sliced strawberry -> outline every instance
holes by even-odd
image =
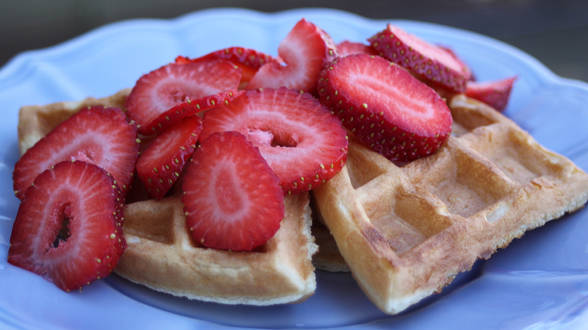
[[[181,175],[185,164],[193,152],[200,133],[202,129],[202,122],[199,117],[193,116],[181,121],[170,127],[152,141],[145,151],[141,153],[137,162],[137,173],[150,195],[157,199],[161,199],[173,185]]]
[[[261,67],[251,80],[247,88],[252,89],[265,87],[272,88],[284,87],[311,92],[315,90],[318,75],[324,63],[328,62],[336,56],[336,47],[328,34],[312,23],[311,23],[302,18],[293,28],[279,46],[278,51],[280,58],[284,60],[286,65],[282,65],[276,62],[269,63]]]
[[[459,63],[461,67],[461,71],[462,71],[467,81],[475,81],[475,77],[474,77],[473,73],[467,64],[450,48],[446,46],[438,45],[437,46],[437,47],[445,51],[450,55]]]
[[[202,141],[186,171],[182,187],[184,192],[182,199],[186,216],[186,226],[193,240],[207,247],[236,251],[250,251],[266,242],[276,233],[284,216],[284,206],[283,195],[278,179],[256,148],[246,140],[244,136],[235,132],[215,133]]]
[[[215,51],[195,59],[190,59],[179,55],[176,59],[176,63],[185,63],[203,61],[218,60],[216,59],[228,60],[240,68],[242,74],[241,79],[240,88],[245,88],[258,69],[265,64],[271,62],[280,63],[271,56],[253,49],[241,47],[231,47]]]
[[[136,83],[127,100],[128,116],[139,124],[139,132],[145,134],[151,134],[151,124],[160,115],[178,104],[185,102],[189,99],[193,100],[231,90],[237,89],[241,78],[240,70],[228,61],[220,60],[216,61],[203,61],[196,63],[181,64],[173,63],[166,65],[143,76]]]
[[[483,102],[491,106],[497,110],[502,111],[505,109],[508,102],[513,85],[517,77],[511,77],[503,80],[488,82],[468,82],[465,94],[468,96]]]
[[[194,60],[184,56],[180,55],[178,55],[175,59],[175,63],[180,64],[186,64],[194,62]]]
[[[227,91],[212,95],[207,96],[194,100],[188,100],[173,107],[167,111],[161,114],[147,126],[145,127],[144,131],[151,132],[150,134],[158,134],[171,126],[187,117],[195,116],[223,104],[228,104],[236,97],[242,93],[242,91],[236,90]]]
[[[15,165],[13,176],[15,193],[18,198],[23,199],[25,191],[33,182],[37,175],[59,162],[67,160],[80,160],[95,164],[111,174],[120,188],[126,193],[132,177],[139,147],[136,136],[136,127],[128,123],[123,112],[117,108],[105,108],[101,106],[96,106],[84,109],[63,122],[26,152]]]
[[[388,25],[386,29],[373,36],[369,39],[372,48],[380,55],[395,63],[399,64],[407,69],[420,79],[434,85],[440,85],[457,93],[465,91],[465,87],[467,79],[466,75],[463,71],[462,64],[456,58],[446,51],[419,38],[395,26]]]
[[[362,43],[349,41],[345,40],[336,45],[337,53],[338,56],[342,57],[354,54],[361,54],[376,55],[376,52],[369,46]]]
[[[36,178],[34,184],[26,192],[25,197],[19,208],[12,230],[8,260],[12,264],[40,275],[66,291],[75,290],[97,279],[106,277],[115,267],[126,246],[122,230],[122,204],[117,187],[109,174],[97,166],[79,161],[66,161],[58,164],[42,173]]]
[[[436,92],[402,68],[378,56],[358,54],[337,59],[321,73],[318,85],[321,102],[329,107],[342,121],[344,126],[349,130],[364,144],[393,161],[404,162],[432,154],[437,150],[450,134],[452,122],[451,114],[446,104]]]
[[[237,131],[244,135],[259,148],[262,155],[279,178],[284,191],[289,192],[307,191],[329,179],[340,171],[346,160],[348,144],[345,131],[338,120],[311,95],[284,88],[248,91],[237,98],[229,105],[220,107],[206,114],[201,140],[216,132]]]

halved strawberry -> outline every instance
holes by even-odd
[[[237,98],[229,105],[220,107],[206,114],[201,140],[216,132],[236,131],[248,137],[249,141],[259,148],[262,155],[279,178],[284,191],[289,192],[307,191],[329,179],[340,171],[346,160],[348,143],[345,132],[338,119],[334,116],[311,95],[284,88],[248,91]]]
[[[398,27],[389,24],[386,29],[369,38],[371,46],[379,55],[404,67],[420,79],[434,85],[440,85],[457,93],[465,91],[465,87],[467,79],[466,75],[463,71],[462,64],[446,51],[415,36],[406,32]]]
[[[468,96],[483,102],[491,106],[497,110],[502,111],[505,109],[508,102],[513,85],[517,77],[512,77],[506,79],[488,82],[468,82],[465,94]]]
[[[189,99],[193,100],[231,90],[237,89],[241,76],[240,70],[228,61],[219,60],[215,61],[201,61],[197,63],[180,64],[174,63],[168,64],[141,77],[132,90],[127,100],[128,116],[139,124],[139,132],[143,134],[151,134],[151,124],[160,115],[178,104],[185,102]]]
[[[404,162],[432,154],[437,150],[450,134],[452,122],[451,114],[446,104],[436,92],[415,78],[404,69],[378,56],[358,54],[337,59],[321,73],[318,89],[321,102],[329,107],[341,120],[344,126],[354,134],[357,139],[375,151],[396,162]]]
[[[251,80],[247,88],[252,89],[265,87],[272,88],[287,87],[287,88],[311,92],[315,90],[318,75],[324,63],[328,62],[336,56],[336,47],[328,34],[315,25],[302,18],[293,28],[279,46],[278,51],[279,57],[285,61],[285,66],[275,62],[268,63],[261,67]]]
[[[185,164],[193,152],[200,133],[202,129],[202,120],[198,117],[194,116],[185,119],[173,125],[152,141],[145,151],[141,153],[137,161],[137,173],[150,195],[157,199],[161,199],[173,185],[181,175]]]
[[[12,230],[8,255],[8,262],[14,265],[38,274],[66,291],[75,290],[97,279],[106,277],[115,267],[126,246],[122,230],[123,205],[117,187],[109,174],[97,166],[79,161],[65,161],[57,164],[39,175],[32,186],[26,191],[25,197],[19,208]]]
[[[271,56],[253,49],[241,47],[228,47],[230,48],[225,48],[194,59],[190,59],[182,56],[178,56],[175,61],[177,63],[188,63],[192,62],[216,60],[218,59],[227,60],[231,62],[240,68],[242,76],[241,77],[240,88],[245,88],[258,69],[265,64],[271,62],[280,63]]]
[[[345,40],[336,45],[337,53],[338,57],[342,57],[354,54],[363,54],[376,55],[376,52],[372,48],[367,45],[362,43]]]
[[[250,251],[268,241],[276,232],[284,215],[284,206],[283,195],[278,179],[256,148],[248,142],[244,136],[235,132],[215,133],[202,141],[187,168],[182,187],[184,192],[182,199],[186,216],[186,226],[194,241],[207,247],[236,251]]]
[[[16,164],[13,175],[15,193],[18,198],[23,199],[25,191],[33,182],[37,175],[59,162],[69,160],[80,160],[95,164],[111,174],[120,188],[126,193],[132,176],[137,156],[139,145],[136,137],[137,131],[135,126],[128,123],[125,115],[119,108],[105,108],[101,106],[96,106],[84,109],[63,122],[27,151]]]
[[[204,112],[223,104],[228,104],[236,97],[242,93],[242,91],[236,90],[231,90],[193,100],[189,99],[185,102],[179,104],[166,111],[161,114],[147,126],[145,127],[144,131],[151,132],[150,134],[158,134],[171,126],[187,117],[194,116],[198,114],[203,114]]]

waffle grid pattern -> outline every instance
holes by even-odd
[[[357,281],[374,303],[387,313],[397,313],[448,284],[456,274],[469,269],[477,258],[488,258],[499,248],[507,245],[526,231],[582,206],[588,198],[588,176],[567,159],[543,148],[513,122],[487,106],[459,95],[450,101],[454,124],[452,135],[445,146],[435,155],[415,161],[403,167],[398,167],[381,156],[358,144],[351,143],[346,167],[334,178],[315,192],[318,207],[342,254]]]
[[[126,206],[124,231],[128,246],[115,271],[119,275],[158,291],[199,300],[233,304],[267,305],[292,302],[305,298],[314,292],[316,286],[314,271],[310,261],[316,248],[310,236],[310,211],[306,194],[298,194],[285,199],[285,217],[276,235],[260,248],[252,252],[233,252],[205,248],[190,238],[186,230],[182,203],[178,197],[168,197],[159,201],[149,200],[132,203]]]

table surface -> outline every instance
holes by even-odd
[[[327,7],[349,11],[369,18],[386,19],[400,18],[438,23],[478,32],[512,44],[537,58],[557,74],[566,77],[588,81],[588,5],[588,1],[582,0],[554,1],[538,0],[472,0],[438,1],[413,0],[409,1],[360,1],[340,0],[336,2],[319,0],[312,1],[234,0],[181,0],[105,1],[63,0],[57,1],[32,0],[26,1],[0,1],[0,66],[4,65],[10,58],[23,51],[51,46],[108,23],[126,19],[147,17],[154,18],[170,18],[194,11],[214,7],[239,7],[268,12],[272,12],[302,7]]]

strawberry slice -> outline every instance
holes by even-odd
[[[158,134],[178,122],[185,118],[197,115],[214,108],[222,104],[228,104],[236,97],[242,93],[242,91],[236,90],[227,91],[212,95],[207,96],[194,100],[189,100],[173,107],[167,111],[161,114],[147,126],[145,127],[144,131],[151,132],[151,134]]]
[[[236,131],[248,137],[249,141],[259,148],[262,155],[279,178],[285,192],[307,191],[329,179],[340,171],[346,160],[348,144],[345,131],[337,118],[308,93],[300,93],[286,88],[249,91],[234,99],[232,103],[209,112],[205,116],[201,140],[216,132]]]
[[[84,109],[63,122],[26,152],[15,165],[13,176],[15,193],[18,198],[23,199],[25,191],[33,182],[37,175],[59,162],[69,160],[80,160],[95,164],[111,174],[125,194],[131,180],[137,156],[139,146],[136,137],[136,127],[127,123],[125,114],[119,108],[105,108],[101,106],[95,106]]]
[[[395,26],[389,24],[386,29],[369,38],[371,46],[379,55],[404,67],[413,73],[416,77],[433,85],[440,85],[453,91],[459,93],[465,91],[466,82],[468,79],[463,71],[463,66],[456,58],[446,51],[419,38]]]
[[[501,112],[505,109],[508,102],[513,85],[517,77],[512,77],[506,79],[488,82],[468,82],[465,94],[468,96],[483,102],[491,106]]]
[[[66,291],[75,290],[97,279],[106,277],[115,267],[126,246],[122,230],[123,205],[117,187],[109,174],[97,166],[79,161],[65,161],[57,164],[39,175],[32,186],[26,191],[25,197],[19,208],[12,230],[8,255],[9,263],[40,275]]]
[[[186,63],[202,61],[208,61],[221,59],[222,60],[227,60],[238,66],[242,74],[239,88],[245,88],[258,69],[265,64],[271,62],[280,63],[271,56],[253,49],[241,47],[229,47],[208,54],[195,59],[191,59],[182,56],[178,56],[175,61],[177,63]]]
[[[344,126],[355,135],[358,140],[375,151],[396,162],[404,162],[429,155],[436,151],[447,138],[451,132],[452,119],[449,109],[440,96],[432,89],[415,78],[403,68],[380,57],[361,54],[357,54],[337,59],[324,69],[319,80],[319,94],[321,102],[329,107],[342,121]]]
[[[342,57],[354,54],[361,54],[376,55],[376,52],[369,46],[362,43],[345,40],[336,45],[337,53],[338,57]]]
[[[201,61],[197,63],[180,64],[171,63],[142,76],[132,90],[127,100],[128,116],[139,124],[139,132],[143,134],[151,134],[152,123],[160,115],[180,103],[187,102],[188,99],[193,100],[231,90],[237,89],[241,77],[240,70],[228,61],[219,60],[215,61]]]
[[[475,81],[475,77],[474,77],[473,73],[467,64],[450,48],[446,46],[438,45],[437,46],[437,47],[443,50],[453,57],[460,65],[461,66],[461,70],[463,73],[467,81]]]
[[[193,240],[206,247],[236,251],[250,251],[264,244],[276,233],[284,216],[284,205],[283,194],[279,184],[279,180],[255,147],[250,144],[243,135],[235,132],[215,133],[202,141],[186,171],[182,187],[184,192],[182,199],[186,216],[186,226]]]
[[[313,24],[302,18],[293,28],[279,46],[278,51],[279,57],[285,61],[285,66],[275,62],[268,63],[261,67],[251,80],[247,88],[252,89],[265,87],[274,88],[283,87],[310,92],[315,90],[317,79],[323,64],[333,59],[336,55],[336,47],[328,34]]]
[[[202,129],[202,120],[198,117],[194,116],[185,119],[170,127],[152,141],[145,151],[141,153],[137,161],[137,172],[139,177],[152,197],[159,199],[163,198],[180,176],[183,170],[185,164],[193,152],[200,133]]]

